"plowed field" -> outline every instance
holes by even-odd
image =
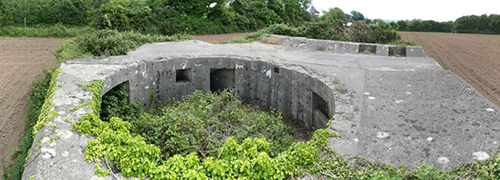
[[[4,38],[0,37],[0,162],[10,164],[11,160],[11,150],[18,145],[19,137],[23,130],[24,122],[26,115],[26,105],[28,97],[29,88],[32,82],[43,75],[43,69],[49,68],[55,66],[55,58],[51,52],[55,50],[64,39],[32,38]],[[0,167],[0,178],[3,178],[3,163]]]
[[[500,107],[500,35],[461,34],[443,33],[404,32],[399,32],[403,40],[413,40],[421,44],[428,53],[445,68],[450,70],[473,86],[491,101]]]

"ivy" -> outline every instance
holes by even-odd
[[[63,71],[59,69],[55,69],[50,80],[49,89],[45,98],[44,104],[42,106],[38,120],[36,124],[33,129],[33,137],[37,134],[39,130],[50,122],[54,119],[60,115],[54,110],[52,105],[51,104],[53,100],[55,91],[59,88],[61,88],[57,86],[57,78],[60,73]]]

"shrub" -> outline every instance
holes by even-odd
[[[128,31],[126,32],[119,32],[116,30],[95,30],[79,35],[74,39],[69,40],[63,43],[60,48],[56,52],[56,58],[60,61],[62,60],[76,58],[90,56],[100,56],[123,55],[132,50],[146,43],[183,40],[191,39],[192,37],[185,35],[166,36],[156,35],[145,35],[135,32]]]
[[[146,142],[154,144],[160,148],[164,158],[171,157],[176,154],[188,154],[193,151],[202,156],[216,156],[218,147],[219,149],[227,137],[234,136],[235,140],[240,142],[247,138],[266,138],[272,144],[269,152],[272,157],[282,151],[292,144],[293,140],[292,134],[293,130],[283,124],[281,115],[277,112],[271,111],[267,113],[243,104],[234,97],[231,92],[225,91],[219,95],[210,92],[204,93],[197,91],[190,95],[185,97],[180,101],[163,108],[159,108],[149,113],[143,112],[137,115],[130,113],[136,107],[129,107],[126,101],[128,95],[125,90],[118,88],[107,93],[103,98],[103,109],[100,115],[106,119],[113,116],[128,120],[132,125],[131,131],[145,137]]]
[[[120,31],[129,31],[133,30],[137,31],[142,32],[149,28],[151,24],[151,10],[146,0],[111,0],[106,3],[101,4],[99,8],[92,10],[89,17],[90,21],[90,25],[98,29],[112,29]]]
[[[324,18],[318,21],[308,22],[299,27],[293,27],[283,24],[276,24],[264,29],[267,33],[294,36],[304,36],[308,38],[333,40],[348,41],[370,43],[379,43],[386,44],[395,41],[401,42],[401,38],[397,32],[388,24],[382,21],[377,21],[373,24],[367,24],[363,21],[353,21],[351,25],[347,26],[345,21],[341,19],[336,19]]]
[[[293,27],[291,27],[285,24],[275,24],[273,25],[272,25],[265,29],[270,33],[273,34],[287,35],[294,36],[301,36],[305,35],[303,34],[301,29]]]

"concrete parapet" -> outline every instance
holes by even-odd
[[[295,48],[314,50],[325,51],[331,51],[335,53],[342,54],[371,54],[381,56],[413,57],[429,57],[429,55],[424,51],[422,47],[418,46],[399,46],[379,44],[361,43],[350,42],[329,40],[324,40],[310,39],[302,37],[295,37],[280,35],[271,35],[270,38],[278,38],[282,40],[282,44]],[[397,51],[390,51],[391,48]],[[406,50],[400,50],[404,48]]]

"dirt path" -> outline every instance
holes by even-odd
[[[23,132],[24,121],[26,117],[26,105],[28,98],[28,94],[31,83],[38,78],[42,77],[43,69],[49,68],[55,66],[55,58],[51,52],[55,50],[64,39],[32,38],[6,38],[0,37],[0,163],[4,159],[6,164],[11,164],[11,149],[18,146],[20,134]],[[0,178],[3,178],[3,163],[0,167]]]
[[[461,34],[443,33],[402,32],[399,32],[404,40],[413,40],[421,44],[427,52],[435,58],[444,68],[449,69],[466,81],[478,90],[491,101],[500,107],[500,35]]]
[[[206,35],[198,35],[194,36],[193,35],[194,39],[211,43],[214,43],[222,41],[229,41],[233,39],[234,38],[243,38],[252,33],[234,33],[232,34],[224,34]]]

